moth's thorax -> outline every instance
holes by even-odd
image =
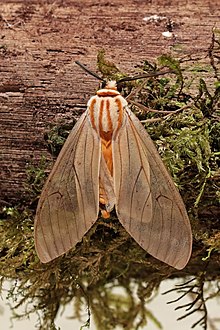
[[[102,89],[98,90],[95,96],[91,97],[88,103],[88,109],[92,126],[100,136],[101,138],[106,139],[111,139],[113,134],[119,130],[122,125],[124,116],[124,109],[127,105],[127,101],[122,97],[115,87],[114,82],[112,82],[112,85],[107,85],[107,88]]]

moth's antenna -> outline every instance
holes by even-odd
[[[163,75],[169,73],[174,73],[174,71],[166,70],[168,71],[159,71],[154,73],[139,75],[131,77],[125,77],[117,81],[117,84],[123,82],[127,81],[131,81],[139,79],[148,78],[156,76]]]
[[[89,70],[88,68],[78,61],[76,61],[74,62],[78,65],[85,71],[91,75],[99,80],[104,81],[104,79],[99,76],[95,73]]]

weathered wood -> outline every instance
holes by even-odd
[[[0,91],[0,197],[2,204],[20,199],[23,191],[23,186],[26,176],[25,171],[28,163],[32,160],[37,161],[42,155],[47,153],[44,141],[44,132],[48,124],[70,114],[70,107],[74,117],[81,111],[80,105],[85,104],[89,97],[95,90],[97,83],[92,77],[86,75],[74,64],[74,60],[79,60],[88,65],[91,69],[95,70],[97,53],[100,48],[105,48],[108,56],[125,72],[132,73],[135,65],[146,59],[154,59],[160,54],[169,52],[175,45],[181,45],[181,55],[206,51],[209,46],[212,27],[219,22],[220,9],[219,0],[189,1],[149,1],[127,0],[99,1],[86,0],[82,1],[51,1],[51,3],[35,1],[1,1],[0,6],[1,13],[0,20],[1,33],[0,38],[0,70],[1,74]],[[162,32],[168,31],[169,19],[173,22],[173,32],[175,36],[168,38],[162,36]],[[158,15],[166,18],[156,21],[144,21],[143,17]]]

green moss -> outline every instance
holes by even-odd
[[[45,134],[45,140],[47,144],[49,150],[53,156],[58,156],[59,153],[71,129],[74,125],[75,124],[75,120],[72,121],[67,123],[66,123],[62,121],[57,124],[56,125],[52,124],[48,127],[47,131]]]
[[[209,75],[207,79],[191,75],[193,71],[202,72],[198,67],[203,67],[202,61],[195,64],[189,61],[185,62],[175,59],[169,54],[160,57],[156,63],[144,62],[139,70],[150,73],[168,68],[170,72],[165,76],[152,77],[135,84],[139,90],[133,98],[146,107],[160,110],[158,113],[141,110],[133,105],[132,106],[140,120],[144,120],[147,130],[157,146],[160,154],[170,171],[184,199],[192,224],[194,235],[194,253],[188,266],[181,272],[171,268],[151,257],[135,243],[123,228],[113,214],[110,221],[99,219],[78,245],[65,255],[47,264],[41,264],[36,256],[33,237],[33,221],[37,202],[46,174],[47,162],[43,158],[37,167],[30,166],[27,171],[27,198],[16,207],[4,208],[1,213],[0,226],[0,267],[1,285],[6,279],[14,282],[8,293],[8,299],[13,302],[14,314],[22,303],[27,305],[26,317],[32,313],[39,313],[39,329],[55,329],[55,318],[60,307],[74,301],[74,316],[82,320],[82,327],[87,327],[90,322],[90,312],[94,317],[98,329],[113,329],[118,325],[127,330],[140,329],[151,319],[161,329],[160,323],[147,307],[147,302],[158,289],[162,281],[168,278],[192,276],[196,279],[192,286],[196,287],[198,296],[203,297],[203,285],[206,280],[219,279],[219,237],[220,229],[218,220],[220,200],[220,174],[219,170],[220,158],[220,140],[219,105],[220,85],[216,77],[217,63],[211,61],[211,69],[207,70],[207,62],[203,65]],[[50,151],[54,154],[58,153],[71,127],[63,123],[50,127],[45,137]],[[107,76],[122,77],[115,65],[105,60],[104,53],[100,51],[97,63],[102,73]],[[86,323],[82,319],[85,303],[88,307],[88,318]],[[213,53],[218,47],[214,44],[210,58],[214,58]],[[121,288],[123,294],[115,293],[114,288]],[[204,298],[201,306],[205,306]]]
[[[116,80],[116,81],[124,77],[125,75],[122,73],[120,71],[114,63],[108,60],[106,60],[105,55],[105,51],[104,49],[100,49],[97,56],[97,64],[98,70],[102,73],[103,77],[104,78],[113,79],[111,80]]]
[[[27,174],[25,185],[24,185],[27,197],[29,201],[33,201],[38,197],[41,192],[47,175],[48,169],[48,162],[45,156],[42,156],[37,167],[32,163],[29,164],[26,170],[26,176]]]

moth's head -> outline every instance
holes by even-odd
[[[107,80],[106,82],[104,79],[100,85],[100,87],[96,93],[99,96],[116,96],[120,94],[120,92],[118,90],[117,82],[113,80]]]
[[[108,89],[115,90],[119,89],[117,87],[117,82],[114,80],[107,80],[109,81],[103,80],[100,85],[100,88],[103,89]]]

